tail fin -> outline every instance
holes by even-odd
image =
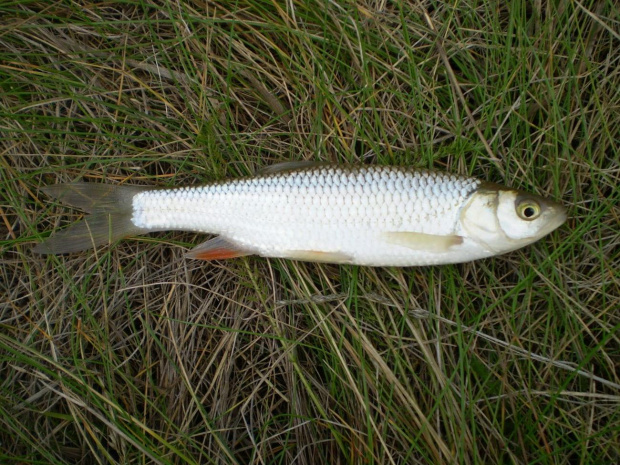
[[[132,201],[134,196],[139,193],[152,188],[145,186],[118,186],[95,183],[73,183],[48,186],[42,189],[45,193],[66,203],[91,213],[82,220],[61,231],[55,233],[49,238],[33,247],[33,252],[41,254],[58,254],[75,252],[97,247],[104,244],[109,244],[124,237],[145,233],[150,230],[137,227],[131,221],[133,210]]]

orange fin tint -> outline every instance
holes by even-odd
[[[220,260],[245,256],[253,254],[253,252],[244,249],[222,237],[216,237],[199,245],[186,254],[187,258],[203,260]]]

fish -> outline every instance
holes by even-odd
[[[54,234],[33,248],[37,254],[66,254],[114,243],[123,238],[159,231],[189,231],[216,235],[185,254],[189,259],[218,260],[252,255],[324,263],[403,267],[461,263],[503,254],[526,246],[542,238],[563,224],[567,218],[566,209],[561,204],[540,196],[462,175],[399,166],[349,165],[306,162],[288,162],[272,166],[253,176],[221,180],[206,185],[166,188],[85,182],[53,185],[41,189],[48,195],[88,213],[82,220]]]

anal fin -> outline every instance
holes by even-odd
[[[413,250],[417,250],[438,253],[447,252],[453,247],[463,243],[463,237],[458,235],[436,235],[414,232],[408,232],[389,232],[382,234],[387,242],[409,248]]]
[[[252,255],[254,252],[247,250],[220,236],[218,236],[199,245],[186,254],[187,258],[203,260],[220,260]]]

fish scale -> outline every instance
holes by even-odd
[[[218,234],[260,255],[285,256],[292,251],[315,251],[343,253],[352,257],[354,263],[367,264],[399,263],[412,260],[411,256],[403,256],[402,247],[390,244],[379,244],[380,235],[385,232],[411,231],[437,235],[449,235],[456,232],[458,213],[465,200],[481,183],[476,179],[442,173],[393,167],[324,167],[305,168],[294,173],[284,172],[228,181],[205,186],[143,192],[134,197],[132,222],[138,227],[149,230],[187,230]],[[433,264],[438,257],[417,250],[418,260]]]
[[[482,182],[474,178],[439,172],[400,167],[329,165],[286,163],[271,168],[258,176],[221,181],[202,186],[165,189],[156,189],[145,186],[118,186],[95,183],[80,183],[49,186],[43,191],[90,213],[81,221],[55,234],[35,247],[35,252],[46,254],[75,252],[107,243],[129,236],[167,230],[185,230],[218,235],[188,252],[187,257],[207,260],[230,258],[253,254],[270,257],[376,266],[408,266],[462,262],[492,256],[522,247],[549,233],[566,220],[565,210],[561,205],[528,193]]]

